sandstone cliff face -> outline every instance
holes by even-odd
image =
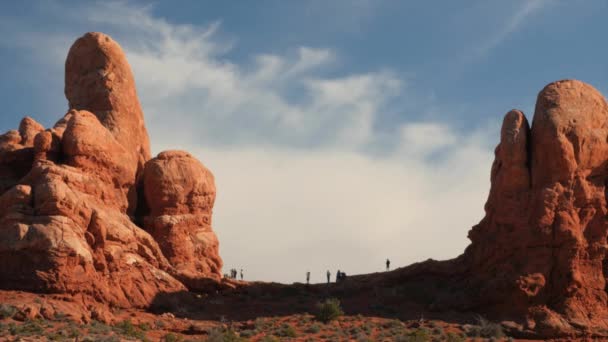
[[[590,85],[577,81],[567,80],[549,84],[539,93],[531,130],[523,113],[513,110],[505,116],[491,176],[492,185],[486,207],[486,217],[468,233],[472,243],[465,252],[466,261],[481,290],[478,294],[479,305],[503,315],[523,319],[527,328],[535,331],[542,336],[555,336],[582,331],[598,334],[608,327],[608,318],[606,284],[608,224],[606,220],[607,209],[608,153],[608,106],[602,95]]]
[[[151,190],[146,193],[147,203],[136,193],[143,183],[144,165],[150,158],[148,137],[131,70],[121,49],[111,38],[99,33],[87,33],[73,44],[66,62],[66,93],[70,106],[70,111],[51,128],[46,130],[31,118],[23,118],[18,131],[10,131],[0,137],[0,287],[33,291],[87,294],[102,302],[124,307],[139,307],[148,305],[158,293],[187,290],[181,277],[195,284],[209,280],[218,281],[222,272],[217,239],[211,229],[211,213],[215,196],[215,188],[212,174],[188,154],[175,152],[163,153],[149,163],[146,181]],[[134,223],[142,220],[133,217],[136,207],[150,208],[148,231]],[[180,209],[175,211],[168,208],[173,205]]]

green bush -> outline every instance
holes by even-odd
[[[89,324],[88,328],[88,332],[91,334],[96,334],[107,335],[112,331],[111,327],[99,321],[94,320]]]
[[[234,330],[230,329],[223,330],[221,329],[213,329],[209,334],[208,340],[206,341],[213,342],[235,342],[246,341],[246,340],[238,336],[238,335]]]
[[[450,332],[446,334],[446,341],[449,342],[464,342],[465,340],[466,339],[457,334],[452,332]]]
[[[6,304],[0,304],[0,319],[10,318],[16,313],[17,309],[13,306]]]
[[[311,333],[315,334],[320,332],[321,330],[321,326],[318,324],[312,324],[306,331],[307,333]]]
[[[240,334],[241,337],[249,338],[257,334],[255,330],[246,329],[241,331]]]
[[[297,336],[297,333],[294,327],[289,324],[283,324],[277,333],[278,336],[283,337],[292,337],[292,338]]]
[[[11,335],[30,336],[39,336],[43,334],[44,330],[43,326],[39,322],[35,320],[30,320],[20,325],[17,325],[13,323],[10,323],[8,328]]]
[[[315,314],[315,318],[319,321],[326,323],[336,319],[344,314],[340,306],[339,300],[335,298],[326,299],[325,302],[317,304],[317,311]]]
[[[114,330],[118,333],[126,337],[136,338],[143,341],[148,341],[144,333],[140,328],[133,325],[130,320],[126,320],[121,322],[114,326]]]
[[[165,342],[179,342],[184,340],[179,336],[172,333],[166,333],[168,334],[164,335],[163,340]]]
[[[419,328],[412,331],[407,334],[400,336],[396,339],[396,341],[401,342],[424,342],[431,341],[431,335],[427,329],[423,328]]]

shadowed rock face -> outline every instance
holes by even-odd
[[[539,93],[531,130],[523,113],[513,110],[505,116],[491,176],[492,185],[486,207],[486,217],[468,233],[472,243],[466,250],[465,259],[480,289],[478,299],[487,309],[521,319],[527,327],[544,336],[554,336],[583,331],[597,333],[608,326],[606,283],[606,256],[608,235],[606,189],[608,178],[608,106],[603,96],[590,85],[575,80],[565,80],[549,84]]]
[[[148,305],[159,294],[187,290],[181,278],[196,284],[220,280],[221,260],[218,254],[218,242],[210,226],[215,190],[212,174],[190,155],[164,166],[162,156],[174,154],[165,152],[150,162],[152,172],[146,179],[149,184],[162,184],[163,194],[190,188],[191,196],[186,199],[170,197],[168,204],[151,194],[149,206],[136,192],[143,187],[144,164],[150,159],[149,141],[131,70],[119,45],[109,37],[100,33],[87,33],[73,44],[67,59],[65,92],[70,105],[68,113],[51,128],[45,129],[31,118],[23,118],[18,131],[10,131],[0,137],[0,288],[34,291],[87,294],[101,302],[123,307],[140,307]],[[150,214],[152,235],[132,221],[143,221],[133,217],[136,207],[153,209]],[[166,208],[179,205],[180,211],[169,213]],[[200,182],[192,179],[203,176]]]

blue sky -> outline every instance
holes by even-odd
[[[219,189],[214,222],[227,268],[244,267],[252,279],[299,281],[308,269],[321,278],[325,269],[343,268],[348,274],[379,270],[385,257],[391,257],[398,266],[432,257],[440,259],[457,256],[467,244],[466,233],[483,215],[483,206],[489,187],[489,171],[503,114],[515,107],[523,110],[531,121],[536,94],[550,81],[576,77],[606,91],[608,48],[603,42],[608,29],[606,1],[529,0],[525,1],[265,1],[254,2],[146,1],[101,2],[33,1],[23,4],[7,2],[0,5],[0,90],[3,106],[0,129],[15,129],[23,115],[30,115],[48,127],[63,115],[67,107],[63,92],[63,63],[71,42],[88,30],[108,33],[123,46],[133,68],[154,151],[176,148],[190,150],[216,174]]]

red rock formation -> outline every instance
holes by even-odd
[[[79,293],[90,296],[101,302],[123,307],[146,306],[159,294],[187,290],[178,277],[197,283],[219,280],[221,261],[218,254],[218,244],[210,225],[215,189],[211,173],[195,160],[185,154],[165,153],[149,163],[151,172],[148,182],[160,182],[168,194],[175,190],[189,191],[189,198],[175,198],[175,204],[159,201],[152,192],[149,196],[154,237],[131,221],[138,198],[136,191],[144,163],[149,159],[149,142],[131,71],[120,47],[108,37],[99,33],[88,33],[73,44],[66,62],[66,94],[71,110],[51,128],[46,130],[30,118],[22,120],[19,131],[10,131],[0,137],[0,288],[65,293]],[[175,173],[182,169],[189,170],[180,177]],[[178,205],[178,212],[167,209],[172,205]],[[165,155],[171,156],[164,171]],[[162,238],[160,247],[155,237]],[[181,246],[178,238],[186,238]],[[191,181],[189,177],[202,177]]]
[[[120,46],[108,36],[100,33],[87,33],[73,44],[69,51],[65,66],[65,95],[69,102],[70,109],[87,110],[95,114],[99,120],[114,136],[132,157],[139,170],[143,170],[143,165],[150,157],[149,137],[146,130],[142,110],[137,95],[134,79],[129,65]]]
[[[608,327],[608,317],[605,262],[607,249],[608,225],[606,221],[607,208],[608,150],[608,106],[602,95],[591,86],[578,81],[568,80],[549,84],[539,94],[531,130],[522,112],[512,110],[505,117],[492,171],[492,185],[486,207],[486,217],[468,233],[472,243],[466,250],[465,259],[480,288],[477,301],[488,311],[493,311],[504,317],[519,318],[527,328],[545,337],[584,332],[603,335]]]
[[[161,249],[170,262],[175,268],[175,276],[191,288],[198,287],[196,279],[208,277],[220,280],[222,263],[218,253],[219,242],[211,226],[212,210],[216,194],[215,184],[213,174],[198,161],[185,151],[165,151],[146,163],[143,176],[145,197],[150,211],[149,216],[145,218],[145,227],[159,243]]]

